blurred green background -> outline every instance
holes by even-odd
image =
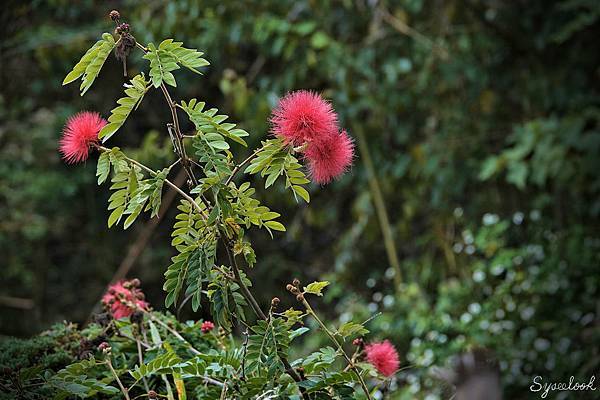
[[[600,368],[599,272],[600,250],[600,3],[594,0],[544,1],[475,0],[329,1],[55,1],[5,2],[1,10],[0,121],[0,334],[30,337],[61,319],[85,323],[117,269],[132,261],[128,276],[141,278],[148,299],[157,309],[163,305],[162,278],[173,252],[168,241],[173,209],[156,225],[140,223],[126,231],[106,228],[108,188],[95,186],[95,160],[75,167],[66,167],[57,154],[57,141],[66,118],[79,110],[96,110],[107,116],[122,88],[121,64],[111,55],[93,89],[81,99],[76,86],[60,87],[64,76],[101,33],[114,28],[106,13],[116,7],[141,43],[172,37],[204,52],[211,65],[202,77],[179,70],[176,99],[198,98],[218,107],[250,133],[251,148],[268,134],[267,118],[277,99],[291,89],[315,89],[331,100],[358,148],[353,171],[328,187],[311,186],[311,206],[298,205],[281,188],[258,194],[260,199],[282,214],[288,231],[272,240],[262,231],[252,235],[259,262],[250,273],[263,305],[274,295],[291,304],[283,286],[295,276],[305,282],[324,278],[334,283],[319,307],[332,323],[376,317],[368,325],[371,339],[389,338],[399,349],[404,369],[398,376],[400,398],[439,398],[447,389],[430,377],[431,366],[445,366],[451,356],[475,348],[491,349],[499,360],[507,398],[529,398],[527,389],[536,374],[561,382],[573,375],[585,381]],[[170,119],[159,92],[152,92],[113,142],[157,169],[171,161],[171,147],[164,124]],[[127,65],[131,75],[145,66],[135,52]],[[318,344],[316,336],[303,344],[310,349]],[[136,242],[140,255],[126,256]],[[199,318],[184,310],[182,317]]]

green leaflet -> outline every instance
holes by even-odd
[[[157,88],[164,82],[172,86],[176,87],[176,81],[174,76],[171,71],[179,69],[180,65],[185,67],[196,73],[201,74],[196,68],[209,65],[208,61],[202,58],[203,53],[193,49],[184,48],[182,42],[175,42],[171,39],[167,39],[160,43],[158,48],[152,43],[148,44],[148,51],[143,57],[150,61],[150,76],[153,86]]]
[[[268,321],[259,320],[255,325],[251,327],[251,333],[249,336],[247,349],[248,361],[247,368],[249,372],[255,372],[260,375],[265,373],[269,376],[273,376],[279,370],[284,369],[279,356],[287,356],[287,352],[290,342],[289,327],[282,318],[272,318]]]
[[[130,165],[124,154],[116,147],[107,152],[102,153],[98,161],[97,174],[99,183],[104,182],[108,176],[112,165],[114,174],[111,180],[112,184],[110,188],[113,192],[109,199],[108,211],[112,210],[108,220],[108,226],[111,227],[120,221],[123,216],[127,216],[124,223],[124,229],[128,228],[137,218],[142,211],[151,211],[151,218],[156,216],[159,212],[162,198],[162,189],[170,168],[167,168],[157,172],[145,180],[140,168],[136,165]]]
[[[143,73],[141,73],[132,78],[129,84],[124,84],[126,97],[121,98],[116,102],[120,105],[111,110],[111,115],[108,119],[108,124],[100,131],[98,136],[104,143],[118,131],[132,111],[138,107],[148,89],[146,80]]]
[[[328,281],[315,281],[304,287],[304,292],[307,293],[313,294],[318,296],[322,296],[322,291],[325,287],[329,285],[331,283]]]
[[[309,193],[302,185],[310,182],[302,170],[302,167],[293,153],[293,149],[289,146],[285,145],[281,139],[270,139],[263,142],[263,145],[257,156],[253,159],[250,165],[245,169],[245,173],[255,174],[260,173],[262,177],[266,177],[265,182],[265,188],[272,186],[277,180],[281,176],[285,177],[285,188],[291,189],[297,202],[299,195],[306,203],[310,202],[310,197]]]
[[[228,119],[227,115],[218,114],[218,109],[214,108],[204,110],[205,102],[199,102],[194,98],[188,102],[182,101],[181,106],[188,115],[190,119],[195,125],[198,132],[206,135],[210,134],[214,135],[211,140],[212,144],[216,150],[224,150],[230,148],[223,138],[227,138],[246,147],[247,145],[243,137],[250,135],[245,130],[237,128],[235,123],[224,123]]]
[[[187,200],[182,200],[178,208],[182,212],[176,216],[176,221],[172,235],[172,244],[180,253],[171,258],[171,264],[165,273],[165,281],[163,288],[167,293],[165,300],[165,306],[177,305],[179,297],[186,285],[186,294],[191,295],[192,309],[197,310],[200,305],[203,283],[214,264],[216,252],[217,237],[213,227],[207,226],[193,206]]]
[[[227,330],[231,329],[234,316],[240,320],[245,321],[244,307],[249,305],[244,298],[238,291],[240,289],[238,283],[232,283],[220,273],[211,273],[208,289],[208,293],[211,307],[211,313],[220,326]],[[247,287],[251,286],[251,282],[246,277],[244,273],[240,271],[242,280]],[[232,274],[232,271],[227,271],[227,273]]]
[[[274,220],[280,216],[279,213],[271,211],[268,207],[261,205],[260,201],[254,198],[255,189],[251,187],[249,183],[245,182],[236,189],[233,183],[232,185],[233,198],[232,201],[233,210],[239,224],[244,225],[249,228],[253,225],[260,227],[264,227],[272,237],[272,230],[281,231],[285,231],[284,225],[279,222]]]
[[[338,334],[342,336],[344,340],[349,339],[360,336],[363,336],[370,332],[361,324],[349,321],[343,324],[340,327],[337,331]]]
[[[130,375],[137,381],[140,381],[142,378],[157,374],[173,373],[173,367],[181,363],[181,359],[174,352],[170,351],[162,355],[158,356],[150,362],[136,366],[134,370],[129,371]]]
[[[108,33],[104,33],[101,40],[95,43],[84,55],[79,62],[75,65],[73,69],[64,79],[62,84],[65,85],[72,82],[82,76],[82,82],[80,88],[82,97],[92,85],[99,73],[108,56],[115,46],[115,41],[112,35]]]
[[[56,398],[65,398],[69,396],[76,396],[80,398],[86,398],[94,396],[100,393],[113,396],[120,392],[118,388],[108,385],[106,380],[100,380],[88,377],[93,369],[104,368],[93,358],[69,365],[55,374],[47,383],[60,391]]]

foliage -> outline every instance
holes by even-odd
[[[178,38],[207,52],[211,62],[202,85],[189,84],[191,73],[178,75],[178,98],[208,98],[254,133],[267,132],[266,117],[276,98],[291,88],[304,87],[322,91],[336,104],[351,132],[362,127],[387,207],[405,284],[399,294],[392,289],[393,270],[389,266],[363,156],[357,160],[352,175],[323,192],[308,184],[313,208],[298,208],[279,188],[263,191],[264,180],[255,177],[252,196],[267,204],[275,204],[287,231],[285,244],[248,231],[261,262],[252,272],[260,304],[266,304],[289,275],[333,281],[323,299],[330,305],[331,324],[363,320],[383,312],[367,326],[374,336],[391,335],[409,365],[394,382],[399,398],[447,398],[428,374],[431,367],[445,364],[455,352],[484,343],[498,354],[507,398],[530,398],[528,378],[537,373],[563,378],[579,371],[583,375],[598,368],[584,362],[585,354],[597,353],[594,326],[597,312],[589,300],[597,296],[597,266],[598,184],[597,52],[598,6],[591,1],[528,2],[527,8],[512,2],[450,1],[440,4],[429,1],[315,3],[255,2],[243,5],[211,1],[201,4],[186,0],[139,5],[129,2],[136,37],[149,43],[177,31]],[[11,30],[4,44],[6,58],[1,113],[6,140],[0,174],[3,198],[1,247],[7,257],[4,293],[26,297],[34,293],[40,322],[33,324],[19,312],[7,310],[2,317],[2,329],[30,333],[66,314],[84,320],[137,231],[104,233],[108,188],[99,196],[91,190],[92,168],[65,171],[55,156],[56,131],[72,111],[54,86],[103,29],[90,2],[68,7],[68,14],[60,1],[11,9]],[[94,91],[85,98],[99,110],[109,110],[119,84],[120,67],[109,56]],[[172,254],[155,240],[135,267],[157,284],[158,265],[164,265]],[[114,136],[121,148],[138,144],[145,133],[158,126],[157,116],[128,120],[127,135]],[[550,340],[547,363],[528,357],[535,341]],[[166,164],[156,155],[170,144],[160,142],[145,162],[157,166]],[[321,337],[305,336],[304,349],[326,346]],[[505,272],[496,276],[491,273],[503,248]],[[394,29],[389,15],[412,28],[407,35]],[[518,264],[519,257],[534,249],[542,257]],[[515,327],[493,333],[484,321]],[[536,313],[525,323],[519,312],[531,305]],[[519,293],[515,306],[500,299],[514,290]],[[246,139],[252,149],[263,139],[255,133]],[[558,286],[556,292],[539,297],[543,289]],[[468,310],[472,303],[482,307],[477,315]],[[28,97],[21,95],[24,81],[31,91]],[[78,255],[68,254],[75,242],[80,248]],[[569,340],[569,357],[561,352]],[[89,282],[85,289],[70,282]],[[132,56],[128,66],[139,67]]]
[[[252,225],[266,228],[273,238],[273,231],[285,231],[284,225],[274,219],[280,216],[251,197],[254,192],[250,182],[243,179],[238,190],[239,173],[260,174],[265,178],[265,189],[271,187],[280,175],[285,176],[285,186],[308,202],[308,192],[300,185],[308,182],[294,153],[301,153],[308,143],[297,148],[280,140],[264,142],[247,160],[236,165],[226,138],[245,146],[248,133],[232,123],[225,123],[227,115],[218,115],[216,108],[205,110],[205,103],[193,99],[180,105],[173,101],[166,85],[177,86],[172,71],[178,69],[178,62],[197,72],[194,68],[205,64],[194,51],[181,47],[181,43],[167,39],[157,48],[151,43],[146,47],[136,42],[136,46],[145,52],[143,58],[149,61],[152,86],[161,90],[173,120],[167,124],[174,152],[188,177],[188,190],[183,190],[167,179],[172,166],[156,171],[129,157],[119,147],[107,148],[96,143],[91,144],[100,152],[96,170],[99,186],[111,178],[108,226],[114,226],[125,215],[124,230],[132,225],[143,211],[150,211],[150,217],[157,217],[160,208],[163,185],[167,184],[183,197],[174,228],[172,244],[178,252],[165,274],[166,308],[173,305],[181,307],[190,299],[193,311],[198,311],[204,292],[210,301],[212,314],[222,333],[230,333],[235,325],[246,327],[246,339],[240,349],[232,339],[228,347],[219,339],[220,347],[207,352],[199,351],[171,326],[173,321],[165,322],[137,303],[140,292],[131,292],[136,301],[127,301],[124,293],[121,298],[124,307],[132,310],[128,324],[123,319],[104,321],[101,336],[104,340],[96,347],[103,355],[97,360],[92,352],[57,372],[44,374],[44,386],[56,390],[55,398],[123,395],[127,400],[143,387],[141,396],[156,397],[152,392],[166,392],[166,397],[174,398],[170,380],[174,382],[179,399],[186,399],[188,391],[194,392],[193,383],[198,381],[217,386],[220,392],[210,393],[211,398],[224,398],[230,389],[241,396],[290,396],[308,399],[332,395],[345,399],[354,384],[360,384],[365,398],[371,399],[370,390],[364,382],[361,369],[347,354],[336,338],[324,325],[304,298],[304,294],[320,295],[329,282],[312,282],[300,293],[300,283],[296,279],[287,287],[305,307],[307,312],[318,322],[337,347],[336,353],[344,357],[352,375],[332,364],[322,376],[312,376],[310,380],[288,362],[290,341],[309,330],[292,328],[303,320],[297,313],[275,315],[280,299],[273,298],[269,312],[265,314],[250,291],[251,281],[237,263],[236,256],[241,253],[251,266],[256,262],[256,256],[245,235]],[[98,138],[107,142],[122,125],[133,109],[138,107],[149,88],[143,72],[135,76],[126,87],[126,97],[118,100],[119,106],[112,110],[108,125],[98,130]],[[138,363],[133,369],[124,355],[122,346],[115,348],[114,358],[112,344],[119,336],[136,342]],[[197,130],[191,135],[183,135],[176,107],[184,110]],[[335,333],[343,337],[369,332],[359,324],[346,324]],[[186,344],[185,349],[198,357],[185,359],[173,350],[169,341],[175,339]],[[166,387],[149,388],[148,378],[160,376]],[[219,242],[228,256],[228,265],[219,265]],[[118,28],[119,42],[136,40],[129,33]],[[190,137],[197,161],[187,156],[186,141]],[[257,319],[252,327],[244,309],[250,305]],[[126,281],[118,287],[126,293],[131,285],[138,286],[140,281]],[[121,377],[126,371],[134,381],[125,386]],[[155,322],[169,331],[166,337],[158,333]],[[197,180],[193,166],[198,166],[203,175]],[[153,345],[148,344],[146,331],[150,333]],[[117,318],[110,306],[106,314]],[[114,333],[116,337],[104,339],[108,333]],[[206,327],[208,333],[215,326],[211,324]],[[311,369],[311,362],[301,364]]]

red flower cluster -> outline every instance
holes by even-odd
[[[213,322],[209,321],[206,321],[202,323],[201,328],[202,333],[207,333],[214,329],[215,326]]]
[[[89,150],[91,145],[98,142],[98,133],[108,122],[97,113],[85,111],[72,116],[67,122],[63,130],[63,135],[60,141],[59,150],[67,163],[72,164],[78,163],[86,160],[89,155]]]
[[[120,281],[110,286],[102,298],[102,303],[110,312],[115,319],[118,319],[130,316],[136,309],[147,310],[148,308],[148,303],[144,301],[144,295],[139,288],[140,281],[137,279],[126,281]]]
[[[272,132],[286,143],[295,146],[307,145],[303,154],[308,162],[310,174],[317,183],[324,184],[343,174],[352,163],[354,148],[353,142],[345,130],[340,131],[337,115],[330,104],[314,92],[302,90],[289,93],[281,99],[278,105],[273,111],[271,118]]]
[[[398,371],[399,365],[399,356],[394,346],[387,340],[385,341],[366,345],[365,349],[367,360],[370,363],[382,374],[387,377],[394,375]]]

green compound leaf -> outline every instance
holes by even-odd
[[[277,181],[279,177],[285,177],[285,188],[293,190],[292,191],[297,202],[300,196],[306,203],[310,203],[310,196],[308,192],[302,185],[310,182],[302,170],[302,166],[294,155],[291,147],[286,145],[281,139],[270,139],[262,143],[262,147],[256,156],[245,170],[245,173],[254,174],[260,173],[262,177],[266,176],[265,183],[265,189],[271,186]]]
[[[180,68],[178,65],[174,56],[168,52],[162,51],[156,47],[153,43],[148,43],[148,53],[144,54],[144,58],[150,61],[150,70],[149,74],[154,87],[157,88],[161,85],[163,81],[168,84],[175,87],[176,83],[174,75],[170,72]]]
[[[153,86],[158,88],[163,82],[171,86],[176,87],[176,81],[172,71],[179,69],[182,66],[200,75],[200,71],[196,69],[204,66],[209,65],[208,61],[202,58],[203,53],[193,49],[184,48],[182,42],[175,42],[171,39],[167,39],[160,43],[158,48],[152,43],[148,43],[148,51],[143,57],[150,61],[150,76]]]
[[[308,286],[304,287],[304,292],[307,293],[313,294],[318,296],[322,296],[322,291],[325,287],[329,285],[331,283],[328,281],[316,281],[318,282],[313,282],[308,285]]]
[[[115,41],[112,35],[108,33],[104,33],[101,40],[95,43],[84,55],[79,62],[75,65],[73,69],[64,79],[62,84],[65,85],[74,81],[81,77],[83,78],[80,87],[82,97],[92,85],[98,75],[108,56],[115,46]]]
[[[103,152],[99,157],[97,164],[97,168],[96,175],[98,178],[98,185],[99,185],[105,182],[110,172],[110,164],[109,155],[107,152]]]
[[[131,79],[130,84],[125,84],[125,94],[128,96],[120,98],[117,102],[119,105],[111,111],[111,115],[108,119],[109,124],[108,124],[100,131],[98,136],[104,142],[114,135],[118,129],[122,126],[132,111],[138,107],[148,89],[144,74],[142,73]]]
[[[199,102],[194,98],[188,102],[182,101],[181,105],[191,120],[195,125],[198,132],[206,135],[211,134],[219,135],[219,141],[223,142],[212,146],[219,149],[228,149],[229,147],[227,143],[223,141],[223,137],[229,139],[246,147],[247,145],[243,138],[249,135],[244,129],[236,128],[236,124],[224,121],[228,119],[227,115],[218,114],[218,109],[214,108],[205,110],[205,102]],[[214,142],[218,141],[213,138]]]
[[[363,336],[370,331],[362,325],[357,323],[351,322],[347,322],[341,325],[337,332],[345,339],[351,338],[359,336]]]
[[[189,49],[182,46],[183,42],[174,42],[173,39],[165,39],[159,46],[159,50],[174,57],[178,64],[187,68],[196,73],[201,74],[201,72],[196,69],[211,64],[203,58],[202,59],[203,52],[200,52],[195,49]]]

